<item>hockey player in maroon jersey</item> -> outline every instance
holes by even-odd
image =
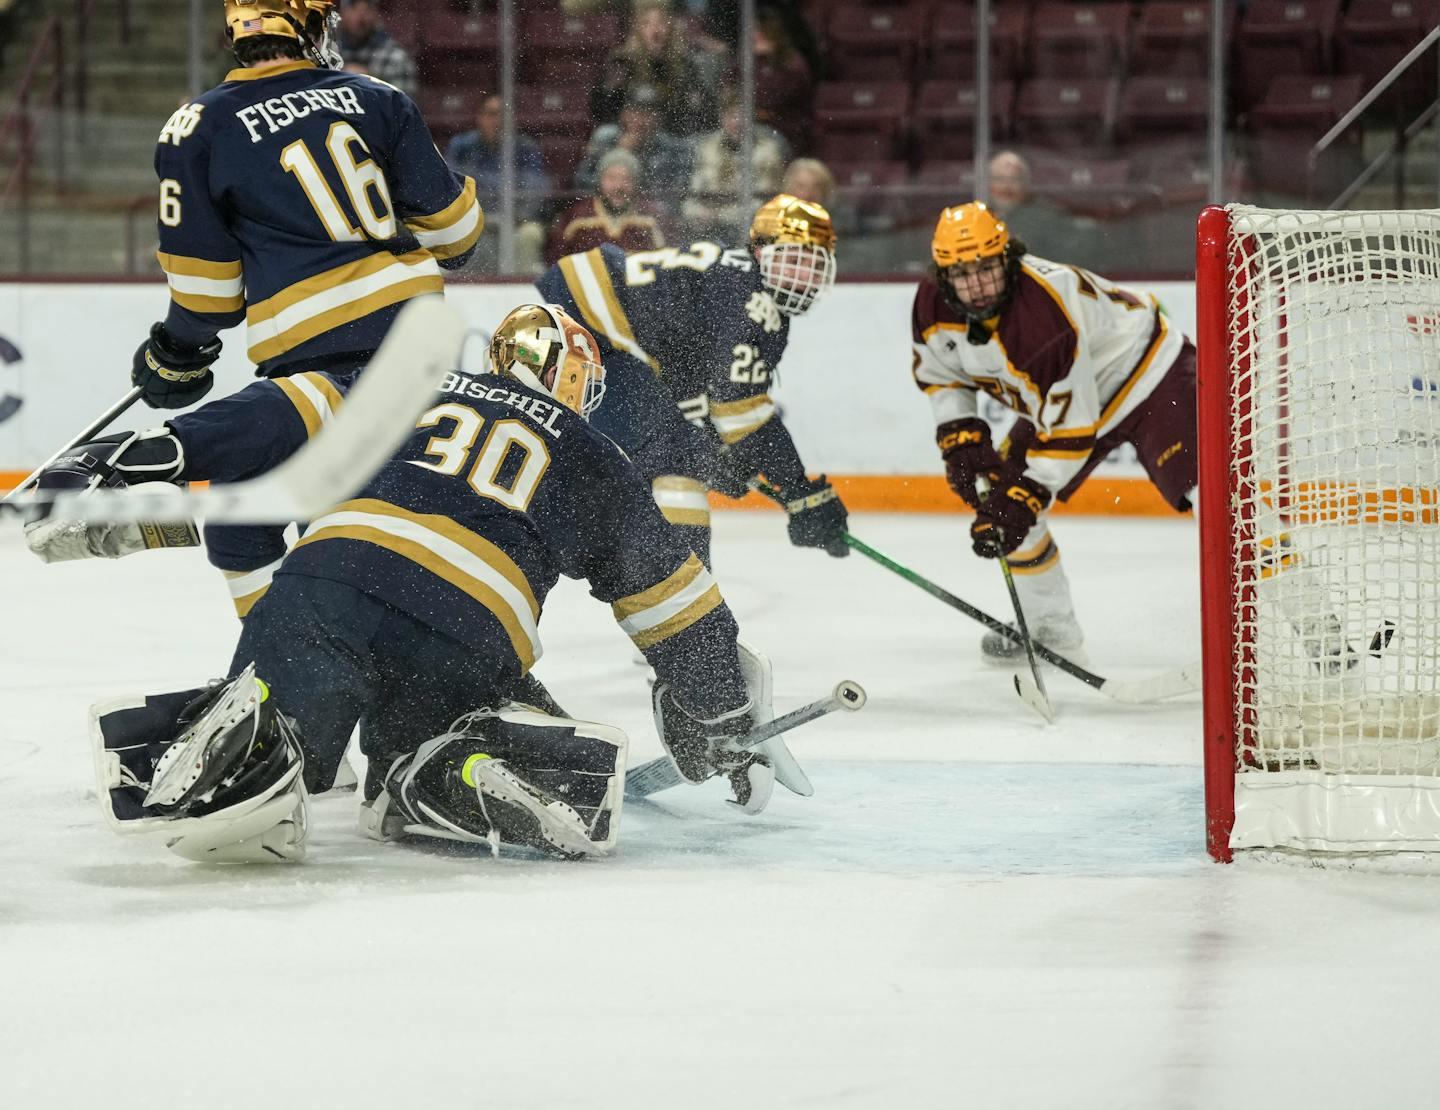
[[[1195,480],[1195,348],[1166,317],[1153,297],[1143,297],[1080,268],[1027,256],[1024,247],[982,202],[944,209],[932,241],[933,273],[919,284],[913,307],[913,376],[931,402],[948,483],[977,513],[971,532],[974,551],[983,557],[1008,556],[1032,631],[1048,647],[1074,657],[1084,644],[1059,551],[1051,535],[1046,514],[1054,499],[1067,500],[1117,445],[1131,443],[1152,483],[1176,511],[1188,511]],[[1005,441],[997,449],[977,404],[980,390],[1020,414]],[[981,642],[985,657],[1009,663],[1024,650],[1010,639],[991,632]]]

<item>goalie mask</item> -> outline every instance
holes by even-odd
[[[513,378],[549,396],[587,420],[603,399],[605,371],[599,361],[596,343],[592,334],[557,305],[525,304],[511,311],[497,328],[489,348],[489,372]]]
[[[981,324],[1000,315],[1013,296],[1018,284],[1020,260],[1026,252],[1023,243],[1011,236],[1007,225],[993,214],[984,203],[979,201],[943,209],[932,241],[933,275],[947,304],[969,324]],[[972,341],[982,344],[989,340],[989,328],[970,328]]]
[[[761,279],[781,312],[791,316],[803,315],[819,295],[834,284],[836,269],[835,249],[836,237],[829,214],[821,205],[781,193],[760,207],[752,222],[749,238],[759,264]]]
[[[342,69],[344,61],[336,44],[339,20],[336,0],[224,0],[228,40],[233,45],[243,40],[262,36],[287,39],[299,42],[309,60],[324,69]]]

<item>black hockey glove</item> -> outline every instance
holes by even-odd
[[[653,690],[653,710],[663,744],[681,776],[690,783],[699,783],[718,774],[730,774],[752,760],[754,753],[733,747],[735,741],[745,736],[754,726],[750,702],[732,713],[708,720],[692,716],[675,698],[669,684],[659,684]]]
[[[982,500],[976,485],[978,477],[989,477],[1001,469],[1004,463],[992,445],[989,425],[979,418],[948,421],[936,428],[936,438],[946,469],[947,482],[955,493],[973,509],[979,510]]]
[[[1023,474],[1011,472],[993,486],[978,512],[971,529],[972,545],[976,554],[988,558],[995,558],[1015,551],[1051,501],[1051,492]]]
[[[833,557],[847,557],[850,549],[846,542],[848,513],[834,489],[823,474],[819,479],[780,491],[789,517],[788,531],[791,542],[797,546],[822,548]]]
[[[744,497],[750,490],[750,482],[758,473],[743,456],[727,447],[722,446],[716,451],[715,462],[710,483],[712,488],[726,497],[737,499]]]
[[[197,348],[180,344],[171,337],[162,322],[157,322],[151,330],[149,339],[137,351],[133,361],[131,382],[142,390],[142,399],[149,407],[161,409],[178,409],[199,402],[213,387],[212,365],[221,353],[222,345],[218,338]]]

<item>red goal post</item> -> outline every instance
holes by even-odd
[[[1196,235],[1204,732],[1208,849],[1220,861],[1242,850],[1327,860],[1440,853],[1440,212],[1281,212],[1231,204],[1202,211]]]

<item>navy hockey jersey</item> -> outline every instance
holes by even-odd
[[[349,584],[490,657],[507,673],[525,674],[542,652],[537,626],[545,598],[561,574],[586,581],[655,668],[659,681],[672,683],[688,708],[705,716],[734,708],[746,700],[735,645],[738,630],[714,578],[661,516],[647,483],[616,446],[566,407],[509,379],[450,374],[411,438],[360,494],[306,525],[296,546],[270,573],[310,576]],[[168,422],[185,449],[184,479],[235,481],[264,472],[305,443],[341,405],[350,378],[313,372],[260,383]],[[265,593],[261,583],[250,605]]]
[[[697,241],[684,250],[673,248],[627,254],[612,244],[562,258],[536,282],[543,297],[585,322],[605,349],[620,350],[649,364],[689,416],[706,414],[723,443],[735,444],[758,430],[775,416],[776,409],[768,391],[788,339],[789,322],[762,284],[755,259],[746,248],[727,249],[713,242]]]
[[[154,164],[160,181],[158,258],[170,286],[171,304],[165,326],[181,342],[198,343],[246,320],[249,357],[272,375],[288,364],[334,355],[366,356],[377,347],[404,300],[443,289],[442,268],[463,264],[482,230],[483,216],[472,181],[446,167],[414,102],[402,92],[369,76],[320,69],[298,61],[267,69],[234,69],[223,84],[176,111],[159,136]]]

